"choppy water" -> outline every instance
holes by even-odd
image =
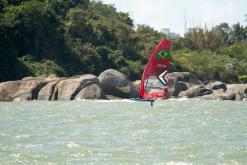
[[[179,100],[157,101],[152,108],[149,103],[137,102],[124,100],[122,101],[86,101],[54,102],[38,101],[26,102],[0,103],[0,164],[108,164],[116,165],[118,164],[164,165],[210,164],[247,164],[247,102],[217,101]]]

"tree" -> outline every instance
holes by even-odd
[[[7,0],[0,0],[0,13],[2,13],[4,8],[7,6],[8,3]],[[1,15],[1,14],[0,14]]]
[[[149,26],[145,25],[137,25],[137,29],[135,33],[137,37],[138,42],[136,44],[137,50],[140,52],[138,52],[143,59],[144,57],[144,62],[146,62],[146,60],[152,53],[155,48],[155,47],[160,41],[164,36],[157,31],[153,28]]]
[[[58,15],[62,17],[61,19],[63,19],[66,15],[67,12],[72,8],[78,7],[79,5],[79,7],[85,9],[83,8],[87,8],[89,4],[89,0],[46,0],[48,4],[56,13]]]
[[[93,31],[92,26],[91,26],[87,17],[87,13],[81,9],[79,8],[73,8],[69,10],[66,17],[67,19],[65,23],[64,30],[65,28],[65,40],[68,41],[75,39],[79,39],[83,42],[86,43],[90,43],[93,37]]]
[[[229,39],[230,28],[228,24],[226,23],[222,23],[218,25],[212,28],[213,29],[206,34],[208,34],[207,37],[207,45],[209,50],[215,50],[219,48],[220,47],[228,45]]]
[[[194,50],[198,49],[199,50],[203,50],[207,49],[207,39],[208,41],[207,36],[208,32],[203,30],[202,28],[196,27],[198,28],[193,28],[192,31],[185,33],[184,37],[184,41],[185,39],[186,43],[189,43],[189,45],[187,45],[189,49]]]
[[[46,52],[46,50],[52,47],[54,48],[53,39],[56,33],[56,30],[58,23],[55,16],[51,10],[45,5],[42,2],[33,0],[34,1],[30,1],[24,2],[19,5],[15,6],[8,6],[5,11],[3,15],[3,25],[6,30],[6,39],[12,41],[17,49],[18,56],[22,56],[26,54],[32,54],[40,58],[43,51]],[[47,41],[51,41],[48,44]]]
[[[240,42],[241,41],[245,39],[246,38],[246,34],[245,34],[243,26],[241,26],[238,22],[236,25],[235,23],[232,27],[229,35],[229,39],[231,44]]]

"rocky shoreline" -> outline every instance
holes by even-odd
[[[131,82],[126,75],[112,69],[109,69],[101,73],[97,78],[95,75],[88,74],[69,78],[63,78],[51,77],[43,78],[27,77],[21,80],[4,82],[0,83],[0,101],[14,101],[37,100],[62,100],[66,101],[70,100],[91,99],[111,99],[136,98],[138,97],[140,81]],[[188,72],[174,72],[167,75],[169,77],[168,81],[171,86],[167,98],[197,98],[209,100],[234,100],[241,101],[247,99],[247,84],[228,84],[218,81],[206,84],[199,80],[197,76]]]

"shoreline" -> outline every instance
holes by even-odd
[[[19,101],[36,100],[63,101],[87,99],[107,100],[139,98],[139,90],[140,80],[131,82],[126,75],[116,70],[109,69],[101,73],[97,78],[95,75],[89,74],[66,78],[62,77],[28,77],[15,81],[9,81],[0,83],[0,101]],[[207,84],[203,82],[194,74],[187,72],[172,72],[167,75],[168,79],[168,83],[172,84],[168,91],[168,95],[165,99],[193,98],[207,100],[232,100],[241,101],[247,99],[247,84],[228,84],[218,81],[212,82]]]

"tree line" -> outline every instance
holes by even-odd
[[[200,76],[204,80],[220,80],[226,82],[247,82],[247,28],[237,23],[231,26],[227,23],[222,23],[215,26],[211,29],[197,27],[193,28],[182,37],[174,39],[174,44],[175,54],[173,60],[180,70],[184,70],[192,72]]]

